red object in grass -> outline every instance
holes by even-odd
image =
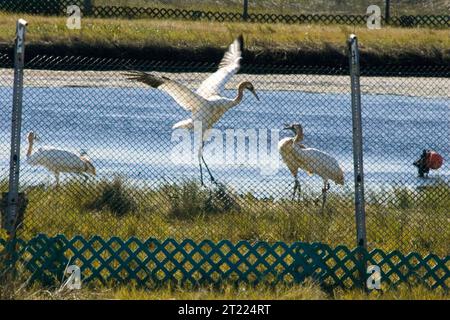
[[[434,151],[430,151],[427,155],[427,157],[425,163],[428,168],[433,169],[435,170],[440,168],[442,166],[443,162],[443,158],[441,155]]]

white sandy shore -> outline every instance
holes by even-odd
[[[350,76],[314,75],[258,75],[238,74],[232,78],[227,87],[231,89],[236,88],[238,83],[245,80],[251,81],[255,86],[257,90],[287,90],[320,93],[350,93]],[[41,87],[64,87],[71,86],[94,87],[145,87],[144,84],[130,82],[120,71],[60,71],[38,70],[25,70],[24,81],[24,86]],[[366,94],[399,95],[423,97],[433,97],[450,98],[450,78],[387,77],[361,77],[361,91]],[[179,81],[194,89],[209,75],[207,73],[160,73]],[[0,86],[13,85],[13,69],[0,69]]]

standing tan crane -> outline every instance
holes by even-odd
[[[89,173],[95,176],[96,174],[96,169],[87,155],[83,154],[78,155],[70,151],[49,147],[40,148],[34,152],[33,151],[34,142],[37,138],[34,132],[32,131],[27,134],[28,144],[28,149],[26,155],[26,159],[27,163],[33,166],[43,166],[55,175],[56,182],[56,186],[59,187],[60,173],[64,172],[81,174]]]
[[[198,159],[199,163],[201,184],[203,185],[202,160],[206,168],[212,182],[216,182],[203,157],[203,151],[204,143],[207,137],[207,130],[211,129],[216,122],[218,122],[225,112],[237,105],[243,100],[244,90],[249,90],[259,100],[252,83],[248,81],[241,82],[238,86],[236,97],[231,99],[220,95],[228,80],[239,70],[242,57],[243,37],[241,35],[230,45],[221,62],[217,71],[204,80],[198,89],[194,92],[184,85],[168,78],[148,73],[136,71],[127,73],[129,79],[141,82],[166,92],[184,109],[191,112],[191,118],[176,123],[172,128],[175,129],[182,128],[192,130],[194,129],[194,124],[200,124],[202,132],[202,142],[198,152]]]
[[[296,192],[300,195],[300,183],[298,179],[298,170],[300,169],[306,171],[309,175],[316,174],[320,176],[323,180],[322,197],[323,197],[322,206],[323,211],[325,204],[327,191],[331,188],[327,180],[331,180],[340,185],[344,185],[344,173],[337,160],[330,155],[318,149],[306,147],[301,143],[304,137],[303,128],[300,124],[294,124],[290,125],[286,125],[284,129],[294,131],[295,137],[285,138],[278,143],[278,148],[284,162],[287,166],[295,180],[292,198],[294,200]]]

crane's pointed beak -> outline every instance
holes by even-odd
[[[293,130],[293,127],[291,125],[285,124],[283,130]]]
[[[258,101],[260,101],[259,97],[256,92],[255,90],[251,90],[251,91]]]

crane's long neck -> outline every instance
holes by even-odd
[[[298,143],[302,141],[303,141],[304,136],[302,131],[297,131],[293,141],[295,142],[293,143]]]
[[[26,155],[27,158],[31,156],[33,147],[33,143],[34,143],[33,139],[29,139],[28,149]]]
[[[237,95],[233,101],[233,105],[231,106],[234,106],[238,104],[242,101],[243,97],[243,93],[245,89],[244,85],[242,84],[240,84],[238,88],[238,93]]]
[[[225,112],[239,104],[242,101],[243,97],[244,86],[240,85],[238,88],[238,93],[236,97],[228,102],[222,106],[222,111]]]

